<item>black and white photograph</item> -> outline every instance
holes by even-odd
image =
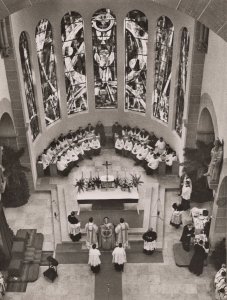
[[[227,241],[227,22],[227,0],[27,0],[0,0],[0,299],[11,300],[227,300]]]

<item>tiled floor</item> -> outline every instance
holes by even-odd
[[[176,201],[178,197],[175,192],[169,191],[166,195],[166,199],[164,225],[164,247],[163,251],[164,263],[160,264],[127,264],[122,277],[123,293],[123,300],[151,300],[164,300],[168,299],[183,300],[212,300],[212,279],[215,272],[212,266],[205,267],[203,274],[199,277],[193,275],[185,268],[180,268],[175,265],[173,257],[172,247],[173,243],[179,241],[180,236],[182,229],[175,229],[169,225],[172,203]],[[95,277],[91,274],[87,265],[80,265],[60,265],[58,269],[59,277],[54,283],[47,282],[43,277],[42,273],[46,268],[41,266],[39,279],[34,283],[29,283],[27,289],[26,293],[6,293],[5,300],[58,300],[62,299],[69,300],[77,300],[94,299],[94,283]],[[5,209],[7,221],[15,233],[18,228],[36,228],[44,234],[44,250],[49,250],[53,249],[53,237],[51,217],[51,202],[49,193],[38,193],[32,195],[28,204],[17,209]],[[102,163],[107,160],[113,162],[112,171],[124,174],[126,172],[131,173],[135,172],[141,174],[144,183],[144,187],[148,187],[151,182],[157,182],[157,177],[147,177],[141,167],[135,168],[133,161],[116,156],[112,151],[105,150],[103,155],[91,161],[87,160],[81,163],[80,168],[73,170],[68,179],[54,179],[55,183],[64,181],[70,183],[74,183],[76,178],[80,178],[82,170],[85,176],[89,176],[90,170],[94,170],[94,166],[101,172],[106,172],[103,168]],[[164,177],[160,178],[162,184],[169,186],[176,184],[174,178],[169,176],[167,180]],[[143,188],[145,196],[147,188]],[[105,282],[102,288],[106,288]]]

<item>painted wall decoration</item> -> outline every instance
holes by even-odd
[[[33,77],[30,58],[28,43],[26,32],[23,31],[20,36],[19,43],[19,48],[21,63],[23,75],[24,86],[28,112],[30,128],[31,130],[32,140],[34,141],[38,135],[40,131],[36,104],[34,90]]]
[[[67,108],[68,114],[71,114],[79,112],[88,110],[87,95],[86,77],[85,62],[85,54],[84,33],[84,29],[83,20],[80,14],[76,12],[70,12],[65,14],[61,22],[61,26],[62,46],[64,62],[65,70],[65,78],[67,98]]]
[[[155,75],[154,90],[152,99],[153,109],[153,116],[166,123],[168,122],[169,112],[169,102],[171,79],[172,55],[173,48],[174,28],[172,23],[170,19],[165,16],[161,16],[157,22],[156,36],[155,53]]]
[[[92,18],[92,35],[93,47],[94,69],[95,98],[95,105],[96,109],[117,108],[117,71],[116,34],[116,18],[114,14],[108,9],[103,8],[95,12]]]
[[[140,112],[145,114],[146,108],[146,89],[147,67],[147,53],[148,31],[148,21],[145,15],[141,12],[137,10],[133,10],[126,15],[125,22],[125,47],[126,51],[125,74],[125,109]]]
[[[181,37],[180,48],[179,68],[178,75],[177,95],[176,108],[175,129],[179,136],[181,137],[182,135],[183,122],[184,106],[186,89],[187,77],[188,60],[189,48],[190,40],[189,33],[187,29],[188,28],[183,28]]]
[[[53,37],[51,25],[49,21],[45,19],[41,19],[36,28],[35,35],[37,52],[40,72],[43,100],[45,116],[45,121],[47,126],[56,121],[60,118],[60,111],[58,91],[57,83],[56,70],[53,42]]]

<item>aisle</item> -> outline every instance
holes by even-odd
[[[122,272],[117,272],[114,268],[112,262],[112,253],[110,252],[101,252],[101,269],[100,273],[95,275],[95,295],[94,299],[97,300],[121,300],[122,298]]]

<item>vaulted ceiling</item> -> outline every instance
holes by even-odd
[[[154,2],[161,5],[175,9],[192,17],[198,20],[209,28],[216,33],[226,41],[227,41],[227,0],[146,0],[149,2]],[[19,10],[33,6],[41,2],[54,2],[54,0],[0,0],[0,19],[1,19]],[[83,1],[86,2],[86,0]]]

